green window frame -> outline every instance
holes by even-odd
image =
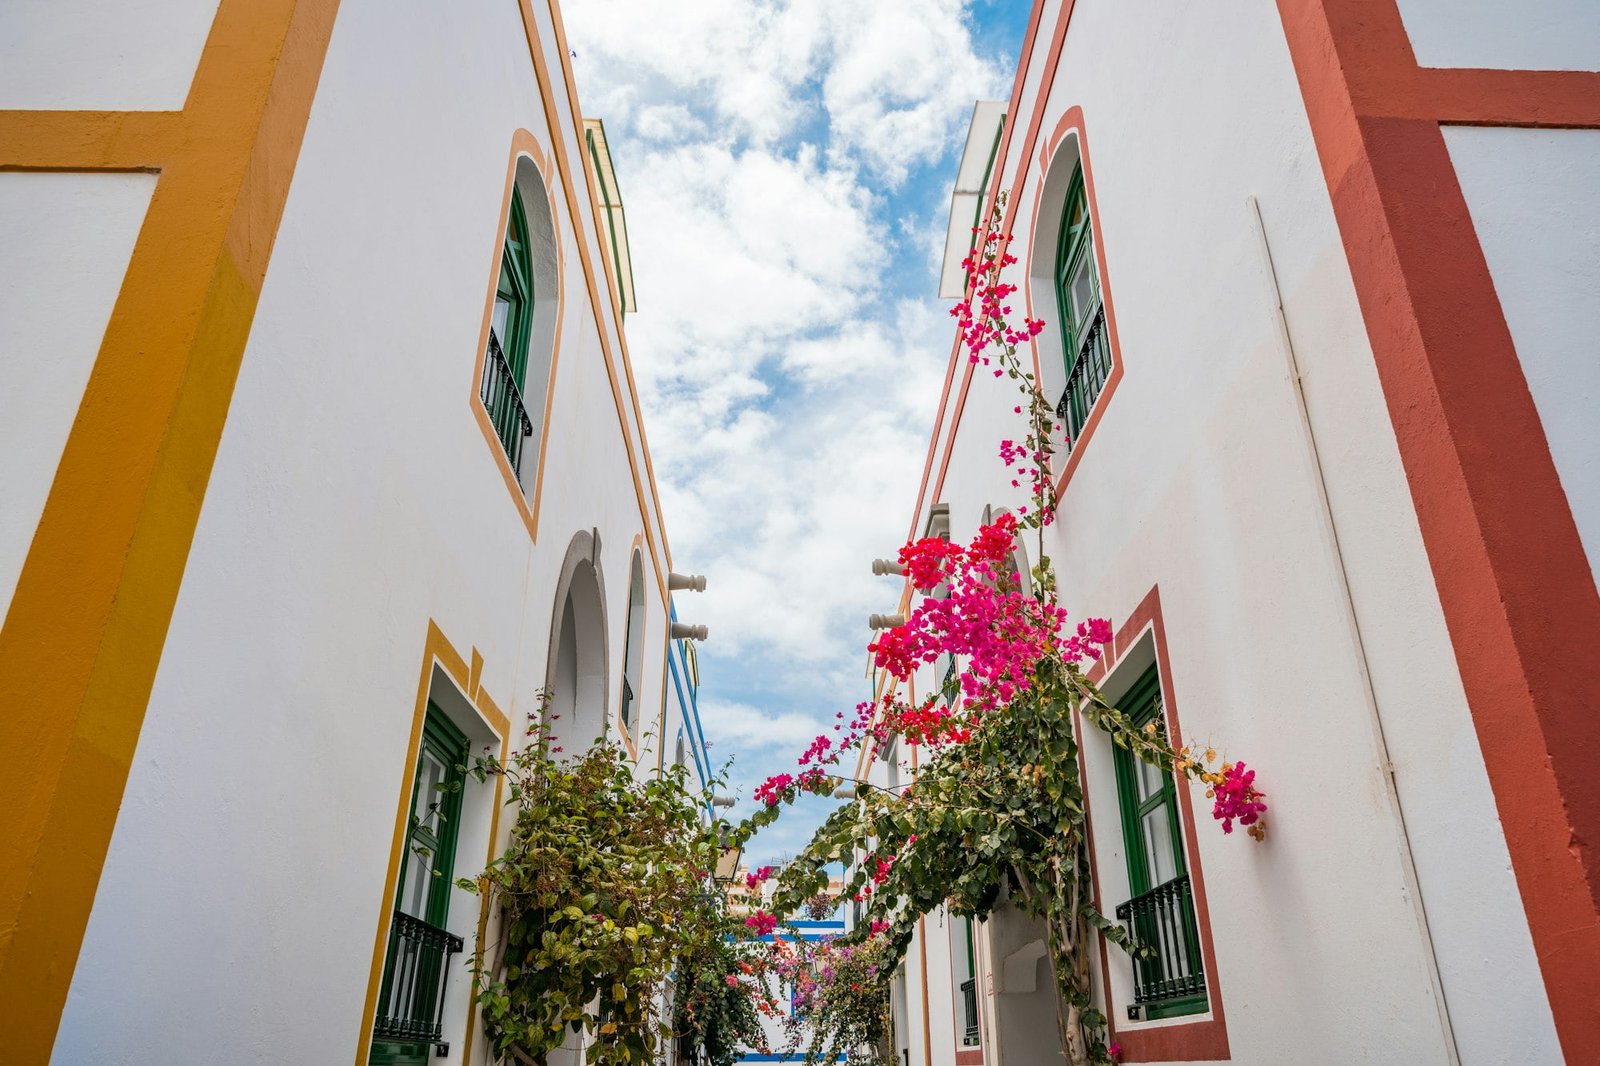
[[[1060,324],[1066,382],[1056,413],[1066,433],[1068,450],[1075,444],[1109,376],[1112,357],[1106,328],[1102,286],[1095,251],[1095,227],[1088,199],[1082,162],[1075,167],[1064,202],[1055,265],[1057,313]]]
[[[1120,746],[1113,747],[1122,828],[1132,899],[1117,910],[1137,938],[1157,950],[1154,959],[1135,959],[1136,995],[1146,1018],[1159,1019],[1205,1012],[1208,1008],[1201,944],[1187,869],[1175,778],[1169,770],[1147,764]],[[1153,722],[1162,733],[1166,732],[1159,668],[1152,666],[1140,677],[1118,703],[1140,729]]]
[[[413,776],[409,822],[402,854],[394,904],[396,911],[443,930],[448,917],[469,743],[464,733],[430,700],[427,710]],[[427,1066],[430,1048],[426,1041],[375,1036],[369,1057],[370,1066]],[[396,1011],[391,1001],[398,990],[403,1004],[414,988],[395,970],[401,954],[398,917],[391,928],[376,1017],[383,1020]]]
[[[500,272],[496,289],[494,319],[496,334],[519,391],[525,388],[535,294],[527,218],[519,191],[513,186],[508,223],[503,245]]]
[[[980,1025],[977,990],[977,976],[975,950],[976,924],[972,916],[961,916],[956,919],[961,922],[964,933],[962,949],[958,954],[958,963],[961,968],[958,974],[957,990],[961,998],[962,1034],[961,1042],[963,1047],[975,1047],[980,1045]]]
[[[479,394],[511,466],[520,479],[524,447],[534,431],[526,397],[535,296],[534,277],[527,219],[519,190],[513,185],[491,317],[490,331]]]

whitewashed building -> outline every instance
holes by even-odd
[[[1143,979],[1118,949],[1097,953],[1096,992],[1126,1062],[1528,1064],[1600,1062],[1600,603],[1594,578],[1600,554],[1600,179],[1600,7],[1586,0],[1507,4],[1421,0],[1308,0],[1215,4],[1042,0],[1034,5],[1011,99],[978,105],[956,189],[945,278],[956,282],[975,218],[1004,189],[1021,313],[1050,322],[1029,354],[1073,441],[1056,459],[1061,511],[1045,542],[1074,615],[1110,617],[1117,631],[1101,684],[1131,712],[1162,718],[1174,739],[1214,744],[1257,768],[1272,811],[1266,844],[1217,831],[1201,787],[1137,787],[1103,735],[1084,738],[1096,899],[1107,915],[1132,902],[1191,912],[1191,952],[1163,956],[1168,986]],[[1004,911],[971,938],[962,922],[927,919],[896,990],[897,1052],[911,1066],[1029,1066],[1058,1061],[1050,977],[1038,931]],[[952,352],[910,535],[944,526],[964,541],[989,513],[1022,504],[995,458],[998,440],[1018,437],[1015,393]]]
[[[479,899],[451,883],[479,872],[510,829],[493,788],[470,781],[433,816],[430,790],[466,752],[514,746],[548,686],[565,744],[617,738],[648,773],[670,760],[706,770],[692,646],[670,637],[674,597],[697,583],[673,575],[622,325],[634,301],[621,202],[600,123],[582,119],[559,12],[551,2],[401,5],[373,0],[156,0],[138,5],[21,0],[0,6],[0,748],[13,769],[0,831],[0,1004],[7,1064],[487,1062],[460,954],[484,921]]]

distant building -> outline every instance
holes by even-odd
[[[764,908],[772,893],[777,872],[783,868],[781,863],[773,867],[773,877],[751,887],[748,878],[756,871],[747,865],[741,865],[727,890],[731,913],[748,914]],[[826,914],[803,912],[794,917],[816,920],[831,919],[842,907],[843,880],[837,876],[830,876],[827,889],[821,895],[831,902]]]
[[[1083,737],[1097,901],[1103,913],[1157,912],[1174,932],[1150,965],[1114,949],[1095,953],[1095,993],[1127,1062],[1600,1063],[1600,602],[1594,577],[1600,553],[1600,297],[1600,8],[1589,2],[1427,4],[1410,0],[1281,0],[1276,4],[1035,2],[1011,99],[977,104],[951,207],[944,296],[957,296],[972,231],[1001,190],[1016,257],[1014,311],[1049,321],[1028,354],[1064,428],[1056,465],[1061,511],[1044,539],[1070,611],[1118,626],[1100,682],[1132,714],[1251,761],[1272,807],[1267,845],[1215,831],[1202,788],[1140,775],[1102,734]],[[980,928],[938,914],[923,922],[896,988],[897,1052],[909,1066],[1022,1066],[1059,1061],[1052,978],[1040,929],[1005,907]],[[954,347],[909,533],[968,539],[982,521],[1025,502],[999,473],[997,442],[1018,436],[1014,392],[974,369]],[[912,753],[896,751],[873,770],[879,783],[915,775]]]
[[[766,1042],[765,1049],[751,1048],[744,1050],[739,1061],[752,1063],[773,1062],[803,1062],[806,1057],[806,1045],[803,1038],[799,1047],[789,1048],[790,1036],[781,1017],[766,1015],[762,1019]],[[846,923],[840,918],[818,920],[801,916],[791,920],[792,929],[785,927],[760,939],[769,944],[777,937],[790,942],[797,940],[812,943],[840,936],[846,932]],[[772,989],[777,994],[779,1010],[786,1012],[790,1019],[799,1019],[803,1025],[803,1019],[794,1000],[794,988],[786,985]]]

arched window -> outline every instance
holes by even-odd
[[[625,643],[621,709],[621,721],[625,729],[632,729],[634,708],[641,694],[645,617],[645,590],[641,554],[636,549],[632,557]]]
[[[1094,228],[1085,187],[1081,162],[1072,173],[1062,213],[1054,273],[1066,383],[1057,407],[1057,417],[1066,436],[1068,449],[1074,444],[1111,372],[1111,349],[1107,338],[1104,307],[1094,245]]]
[[[529,158],[518,158],[507,211],[479,393],[497,437],[519,481],[526,487],[537,464],[538,440],[534,427],[542,423],[547,406],[557,313],[559,277],[556,244],[546,188],[538,171]]]

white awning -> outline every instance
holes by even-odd
[[[979,100],[975,105],[953,192],[938,296],[943,299],[958,299],[964,296],[966,277],[961,265],[973,245],[973,230],[985,202],[985,193],[997,161],[996,156],[1005,117],[1005,101]]]
[[[601,119],[584,119],[585,148],[598,189],[594,189],[605,231],[600,234],[608,267],[620,301],[620,309],[625,312],[636,312],[635,294],[627,236],[625,216],[612,160]]]

